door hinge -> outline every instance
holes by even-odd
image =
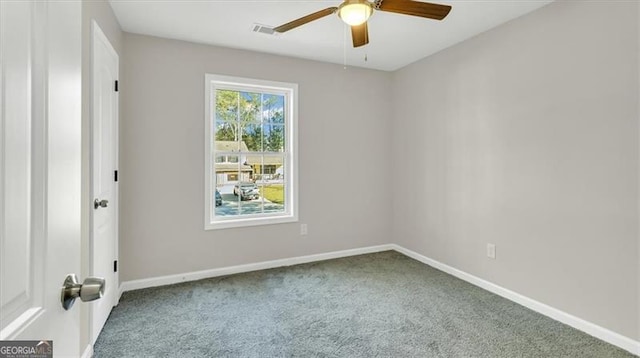
[[[115,92],[118,92],[119,91],[118,86],[118,80],[115,80]]]
[[[113,265],[114,272],[116,272],[117,274],[118,270],[118,261],[116,260],[114,260]]]
[[[114,173],[114,181],[117,182],[118,182],[118,170],[115,170]]]

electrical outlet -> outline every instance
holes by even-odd
[[[307,235],[308,233],[308,228],[307,224],[301,224],[300,227],[300,235]]]
[[[496,248],[495,244],[488,243],[487,246],[487,257],[491,258],[492,259],[496,259]]]

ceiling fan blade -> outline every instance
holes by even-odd
[[[369,39],[368,32],[367,22],[364,22],[363,24],[355,26],[351,26],[352,38],[354,47],[360,47],[365,45],[369,43]]]
[[[382,0],[379,6],[378,10],[383,11],[396,13],[421,17],[438,20],[444,19],[449,13],[452,6],[409,0]]]
[[[336,7],[331,7],[308,15],[279,26],[274,28],[274,31],[277,32],[282,33],[290,30],[305,24],[321,18],[327,16],[336,12],[338,8]]]

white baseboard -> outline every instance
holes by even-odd
[[[324,253],[262,262],[250,264],[239,265],[173,275],[163,276],[145,279],[135,280],[122,282],[120,286],[120,295],[124,292],[133,290],[179,283],[221,276],[261,270],[294,265],[331,259],[391,250],[393,250],[393,244],[382,245]]]
[[[621,348],[636,355],[640,355],[640,342],[632,339],[560,310],[522,295],[475,276],[432,259],[395,244],[391,244],[393,249],[405,255],[456,277],[528,308],[539,313],[568,325],[604,341]]]
[[[84,352],[82,353],[81,358],[92,358],[94,351],[93,352],[93,347],[90,343],[86,348]]]

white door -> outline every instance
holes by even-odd
[[[56,357],[79,356],[80,318],[79,302],[67,312],[61,306],[61,287],[67,274],[80,272],[81,205],[81,2],[33,1],[0,1],[0,251],[0,340],[53,340],[53,352]]]
[[[92,275],[105,278],[106,282],[104,298],[93,303],[91,331],[92,343],[96,340],[116,302],[118,282],[114,263],[117,259],[117,208],[118,200],[116,180],[117,160],[118,116],[118,93],[115,85],[118,78],[118,70],[119,60],[116,52],[96,22],[92,22],[92,187],[93,197],[98,203],[102,202],[103,206],[95,205],[92,217]]]

